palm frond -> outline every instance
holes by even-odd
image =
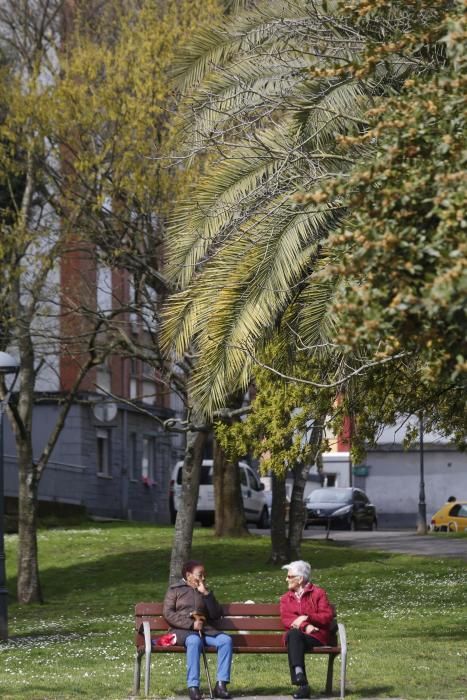
[[[297,292],[305,273],[309,270],[318,249],[319,240],[333,223],[335,213],[324,210],[318,212],[309,210],[305,216],[303,211],[296,211],[293,216],[288,212],[281,211],[262,223],[263,234],[252,244],[251,236],[238,236],[223,252],[222,258],[215,264],[207,265],[201,274],[205,281],[205,291],[200,300],[196,343],[200,362],[194,374],[192,388],[194,395],[209,412],[221,404],[227,390],[233,387],[243,387],[249,376],[250,363],[248,353],[256,353],[271,332]],[[282,227],[278,224],[282,218]]]
[[[187,150],[232,143],[234,139],[242,138],[251,131],[251,122],[253,118],[259,128],[283,106],[285,101],[291,100],[296,86],[301,82],[298,73],[274,65],[262,66],[252,61],[248,66],[242,65],[242,71],[227,70],[209,77],[183,104],[182,109],[181,132],[184,136]]]
[[[368,126],[365,114],[374,100],[368,85],[354,80],[340,80],[338,81],[307,81],[302,84],[301,93],[294,107],[294,116],[297,122],[301,126],[304,139],[308,139],[312,148],[326,148],[330,143],[334,143],[336,134],[344,135],[361,132]]]
[[[201,30],[181,52],[176,60],[173,75],[178,87],[183,91],[191,88],[199,83],[208,74],[216,70],[218,66],[224,65],[233,57],[271,40],[273,36],[277,35],[278,26],[282,26],[283,31],[287,29],[286,16],[289,21],[307,16],[306,5],[306,0],[298,0],[292,3],[277,0],[273,0],[267,3],[267,9],[262,7],[248,10],[233,18],[231,22],[221,24],[216,27]]]
[[[175,353],[180,358],[187,350],[194,336],[197,327],[199,311],[199,304],[197,299],[196,290],[191,288],[171,295],[166,302],[162,310],[162,321],[160,337],[160,342],[162,350],[168,355]]]
[[[204,325],[197,340],[199,355],[199,362],[192,379],[192,390],[194,398],[203,406],[208,413],[221,405],[225,397],[232,389],[245,388],[250,376],[251,362],[248,352],[253,352],[263,344],[273,330],[278,317],[286,307],[289,300],[289,294],[284,293],[275,295],[265,290],[258,296],[252,296],[245,281],[245,265],[239,264],[238,267],[244,281],[240,284],[240,280],[233,275],[228,279],[226,287],[220,292],[214,303],[209,323]],[[314,245],[313,248],[303,252],[302,266],[305,266],[315,249]],[[256,256],[252,255],[247,262],[250,272],[250,280],[253,275]]]
[[[229,158],[222,161],[202,179],[190,200],[181,205],[177,214],[173,219],[167,236],[169,254],[168,271],[169,277],[182,287],[188,283],[200,262],[206,259],[213,244],[217,247],[228,238],[232,225],[234,233],[242,220],[244,211],[250,217],[260,203],[274,196],[279,186],[279,178],[286,181],[283,165],[293,146],[288,139],[287,131],[281,132],[266,130],[256,134],[251,144],[239,144],[238,148],[233,149]]]
[[[338,321],[331,305],[336,293],[340,280],[335,276],[325,281],[321,279],[316,280],[312,274],[296,302],[295,307],[290,313],[296,313],[293,325],[296,332],[297,348],[301,345],[306,348],[318,348],[334,342],[338,325]]]

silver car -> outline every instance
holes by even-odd
[[[264,491],[264,486],[250,466],[241,460],[238,464],[240,471],[240,478],[244,511],[247,522],[256,524],[260,528],[268,528],[270,523],[268,508]],[[215,512],[214,499],[214,490],[212,478],[213,470],[213,460],[206,459],[202,462],[199,492],[196,515],[196,519],[207,525],[213,524]],[[182,474],[183,462],[179,461],[174,467],[170,483],[169,498],[169,505],[172,523],[174,523],[180,500],[182,481]]]

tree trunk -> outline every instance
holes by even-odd
[[[18,569],[17,592],[18,603],[26,603],[43,602],[39,576],[37,536],[37,492],[38,484],[32,459],[32,446],[23,444],[18,451],[19,479],[19,491],[18,495],[19,517],[18,546]]]
[[[271,554],[270,561],[274,564],[285,564],[288,560],[288,554],[286,528],[286,483],[285,476],[279,476],[273,473],[272,476],[272,498],[271,521]]]
[[[296,560],[301,558],[301,542],[303,530],[305,524],[306,510],[303,499],[304,491],[310,467],[308,459],[305,465],[296,465],[294,469],[294,481],[291,499],[289,518],[289,523],[288,544],[289,556],[291,560]],[[320,449],[322,438],[322,420],[318,419],[317,424],[313,427],[310,438],[310,443],[314,449],[311,462],[313,464]]]
[[[289,516],[288,549],[290,560],[296,560],[301,558],[301,542],[303,530],[305,522],[305,509],[303,501],[304,490],[309,469],[308,463],[304,465],[297,464],[293,471],[294,477]]]
[[[191,556],[193,533],[199,490],[201,467],[207,435],[206,431],[188,432],[182,476],[182,488],[180,504],[176,517],[174,537],[171,556],[169,582],[173,583],[180,578],[182,566]]]
[[[31,318],[26,314],[18,319],[18,343],[20,364],[18,402],[15,410],[9,409],[9,415],[13,417],[12,424],[15,435],[16,448],[18,459],[18,479],[19,483],[18,500],[19,521],[18,544],[17,596],[20,603],[43,602],[39,575],[37,536],[37,518],[39,474],[33,456],[32,433],[32,420],[35,378],[34,366],[35,358],[31,330]],[[20,296],[19,284],[15,290],[17,308],[22,308],[19,302]]]
[[[240,479],[240,470],[237,463],[228,460],[222,447],[215,440],[214,445],[214,458],[213,477],[215,504],[215,536],[220,537],[224,536],[239,537],[249,534],[244,513]]]
[[[240,476],[240,471],[237,460],[231,461],[227,458],[225,452],[215,439],[214,444],[214,457],[213,476],[215,507],[215,536],[219,537],[226,536],[240,537],[248,534],[247,524],[244,512]],[[229,396],[226,407],[234,412],[242,407],[244,394],[241,390]],[[240,419],[236,416],[221,419],[229,425]]]

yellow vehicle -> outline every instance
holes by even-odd
[[[467,501],[456,501],[454,502],[448,502],[443,505],[440,510],[435,513],[431,520],[431,529],[436,532],[436,531],[467,532]]]

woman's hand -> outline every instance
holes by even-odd
[[[194,621],[193,628],[196,631],[201,631],[203,630],[204,622],[203,620],[198,619]]]
[[[314,631],[318,631],[319,629],[319,628],[311,624],[308,624],[305,629],[305,633],[311,635]]]
[[[206,595],[210,592],[209,591],[206,586],[204,579],[199,579],[197,589],[201,594]]]
[[[293,628],[300,629],[301,625],[308,620],[308,616],[307,615],[303,615],[298,617],[292,622],[291,627]]]
[[[187,573],[186,578],[188,585],[197,590],[203,595],[207,595],[209,592],[205,582],[205,577],[204,570],[200,571],[194,570],[196,571]]]

